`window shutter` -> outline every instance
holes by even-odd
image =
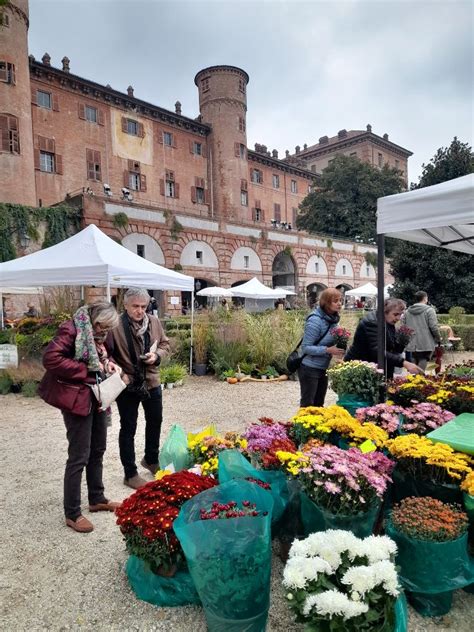
[[[63,164],[62,157],[63,156],[55,154],[55,173],[58,174],[62,175],[63,173]]]
[[[255,221],[256,221],[256,208],[252,208],[252,220]]]
[[[281,219],[281,209],[280,204],[274,204],[274,219],[277,219],[275,220],[280,221]]]
[[[101,155],[99,151],[94,151],[93,158],[94,163],[99,164],[100,166],[101,162]]]
[[[135,171],[135,161],[128,159],[128,171]]]
[[[128,132],[127,119],[124,117],[123,116],[121,120],[122,126],[122,132],[126,133]]]
[[[189,140],[189,150],[191,154],[194,154],[194,141]]]
[[[142,123],[138,123],[138,135],[139,137],[144,138],[145,135],[144,126]]]
[[[87,179],[91,180],[95,180],[95,172],[94,163],[87,161]]]
[[[165,181],[164,179],[160,179],[159,184],[160,182],[160,195],[164,196],[165,194]]]
[[[179,190],[180,188],[178,183],[175,183],[175,198],[178,199],[179,199],[180,195],[179,197]]]
[[[123,181],[124,187],[128,188],[130,186],[129,175],[129,171],[124,170],[124,179]]]
[[[142,174],[140,174],[140,191],[141,191],[145,192],[147,189],[147,184],[146,175]]]
[[[104,126],[105,122],[105,117],[104,112],[102,109],[98,109],[97,112],[97,121],[98,125]]]
[[[78,115],[80,119],[85,120],[86,118],[85,110],[86,110],[85,104],[81,103],[78,103]]]
[[[87,162],[94,162],[94,151],[90,149],[86,149],[86,158]]]
[[[0,131],[0,150],[3,151],[10,151],[10,133],[7,129],[1,128]]]
[[[194,203],[196,203],[197,199],[196,190],[196,186],[192,186],[191,189],[191,201]]]
[[[260,207],[259,211],[260,209],[260,221],[264,222],[265,220],[265,214],[264,212]]]
[[[15,65],[13,64],[11,64],[11,82],[14,86],[16,83],[16,78]]]
[[[59,111],[59,100],[57,95],[53,94],[52,95],[52,107],[53,111]]]
[[[172,135],[172,146],[173,148],[177,148],[176,135],[174,132]]]
[[[163,131],[161,130],[159,130],[158,135],[158,142],[159,144],[163,144]]]
[[[259,208],[261,208],[261,204],[260,200],[255,200],[255,208],[261,209]]]
[[[204,194],[204,203],[208,205],[210,204],[210,200],[209,191],[208,189],[205,189]]]
[[[20,152],[19,134],[18,131],[13,131],[13,129],[10,133],[11,137],[11,151],[14,153],[19,154]]]
[[[34,151],[34,166],[36,170],[40,170],[40,150],[37,148],[35,148]]]
[[[202,157],[206,158],[207,156],[207,147],[205,143],[201,143],[201,153]]]
[[[235,144],[234,142],[234,151],[235,157],[240,157],[240,144],[236,142]]]
[[[259,177],[260,175],[259,182],[261,184],[263,184],[264,180],[263,173],[263,171],[259,171]]]
[[[1,62],[0,71],[0,81],[5,82],[6,82],[8,77],[7,64],[6,62]]]
[[[55,140],[53,139],[45,139],[46,143],[46,151],[48,151],[50,153],[55,153]]]
[[[241,182],[241,190],[243,191],[247,191],[248,189],[248,187],[247,180],[242,179]]]
[[[17,118],[13,116],[9,116],[8,119],[8,129],[18,131],[18,125]]]
[[[32,92],[32,96],[31,100],[32,104],[37,105],[37,90],[33,90]]]

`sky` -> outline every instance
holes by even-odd
[[[391,141],[413,152],[408,164],[408,182],[418,182],[423,163],[428,163],[439,147],[448,147],[455,136],[473,146],[474,128],[473,112],[474,8],[473,0],[305,0],[30,0],[29,52],[39,60],[48,51],[53,66],[60,68],[63,56],[70,57],[70,72],[123,92],[132,84],[136,97],[173,111],[176,100],[182,102],[182,114],[194,119],[199,113],[198,95],[193,76],[203,68],[214,65],[235,65],[251,76],[247,91],[247,142],[251,149],[256,142],[278,150],[282,158],[287,148],[293,154],[296,145],[315,144],[322,135],[335,136],[340,129],[365,129],[369,122],[377,135],[388,133]]]

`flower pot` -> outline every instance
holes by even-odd
[[[177,572],[177,566],[178,565],[174,564],[170,566],[162,566],[164,565],[159,566],[154,570],[155,574],[160,576],[162,577],[166,577],[170,578],[175,576]]]
[[[394,502],[398,502],[407,497],[412,496],[420,497],[425,496],[429,496],[443,502],[462,504],[462,493],[458,484],[440,483],[424,480],[417,478],[403,471],[397,466],[392,475],[393,483],[392,488],[393,498]]]
[[[204,363],[195,363],[194,366],[194,372],[196,376],[204,376],[206,375],[206,371],[207,365]]]
[[[371,406],[373,403],[366,400],[361,399],[358,394],[343,393],[338,396],[337,405],[343,407],[351,416],[355,417],[357,409]]]
[[[453,591],[448,591],[434,594],[411,592],[407,592],[407,598],[409,603],[416,611],[419,615],[427,617],[440,617],[446,615],[451,609],[453,597]]]
[[[166,384],[166,388],[169,389],[173,389],[174,387],[174,383],[172,382],[170,382]]]

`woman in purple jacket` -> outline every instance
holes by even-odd
[[[61,410],[66,428],[68,444],[68,455],[64,478],[64,509],[67,526],[80,533],[87,533],[93,530],[93,524],[81,513],[81,485],[82,473],[85,468],[88,491],[89,511],[113,511],[121,504],[105,498],[102,475],[107,433],[106,412],[100,409],[89,385],[94,384],[108,373],[118,370],[117,366],[109,357],[108,333],[118,324],[118,316],[114,306],[109,303],[102,302],[79,308],[71,319],[61,324],[55,337],[46,348],[43,358],[43,364],[47,371],[39,387],[39,394],[45,401]]]

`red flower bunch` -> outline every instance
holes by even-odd
[[[162,566],[168,567],[179,562],[184,558],[180,544],[173,531],[173,521],[177,516],[183,503],[199,493],[216,485],[216,481],[210,477],[203,477],[187,471],[183,471],[165,476],[159,480],[151,482],[142,487],[124,501],[116,511],[117,523],[125,539],[127,551],[149,563],[152,569],[156,571],[157,567]]]
[[[410,497],[404,499],[393,508],[391,515],[392,524],[397,530],[410,537],[424,541],[441,542],[456,540],[466,532],[469,524],[467,514],[456,505],[444,503],[431,497]]]
[[[399,347],[404,349],[408,343],[409,343],[415,332],[414,330],[405,325],[401,325],[401,326],[397,328],[395,333],[396,343]]]
[[[263,481],[262,480],[251,477],[246,477],[245,481],[246,480],[250,482],[254,483],[258,485],[263,489],[270,491],[271,490],[271,486],[270,484]]]
[[[281,466],[281,461],[276,457],[276,453],[280,451],[296,453],[297,448],[293,441],[289,439],[276,439],[272,441],[267,451],[261,454],[260,461],[262,469],[279,469]]]
[[[242,507],[238,508],[237,502],[233,501],[223,504],[216,501],[213,502],[210,510],[202,509],[200,511],[200,520],[207,520],[226,519],[244,517],[256,517],[268,515],[268,512],[261,512],[256,509],[256,504],[249,501],[242,501]]]
[[[337,348],[342,349],[347,349],[348,342],[351,335],[350,331],[342,327],[335,327],[330,330],[330,333],[334,339],[334,343]]]

